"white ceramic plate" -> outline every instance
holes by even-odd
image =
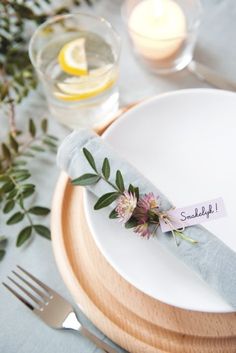
[[[147,101],[134,108],[128,112],[108,129],[103,137],[118,150],[120,154],[145,174],[177,207],[189,205],[219,197],[223,197],[227,211],[227,217],[207,223],[204,225],[229,246],[236,251],[236,94],[224,91],[203,89],[190,89],[164,94]],[[186,309],[213,312],[229,312],[233,310],[190,269],[160,246],[156,239],[144,240],[136,236],[132,231],[123,229],[116,220],[107,220],[108,210],[96,211],[92,210],[96,199],[89,193],[85,191],[85,205],[87,220],[97,245],[105,257],[118,273],[133,285],[147,294],[163,302]]]

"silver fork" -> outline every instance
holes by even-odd
[[[19,270],[29,277],[32,281],[36,283],[38,287],[31,283],[16,271],[11,271],[18,279],[18,281],[8,276],[8,279],[26,295],[27,299],[26,299],[9,285],[3,282],[3,285],[45,323],[55,329],[69,329],[77,331],[90,340],[99,348],[103,350],[103,352],[110,353],[118,353],[115,349],[105,342],[101,340],[80,323],[71,304],[56,292],[20,266],[17,266]],[[34,294],[28,291],[23,284],[27,286],[32,290]]]

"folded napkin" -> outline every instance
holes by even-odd
[[[180,245],[177,247],[174,239],[170,232],[163,234],[159,226],[157,232],[160,243],[192,269],[227,301],[232,307],[236,309],[236,253],[205,228],[201,226],[192,226],[184,229],[184,234],[199,242],[196,244],[192,244],[186,241],[181,241]],[[73,179],[74,179],[86,173],[94,172],[88,163],[82,151],[84,147],[90,151],[95,160],[98,170],[101,170],[104,158],[108,157],[111,167],[111,175],[109,180],[115,183],[115,174],[118,169],[122,172],[126,188],[131,184],[138,187],[141,194],[152,192],[160,198],[161,210],[169,210],[172,206],[166,197],[150,182],[138,171],[126,161],[120,157],[114,149],[102,139],[94,133],[84,129],[72,133],[65,139],[59,149],[57,158],[58,164]],[[115,191],[102,179],[97,183],[86,187],[94,194],[99,197],[108,192]]]

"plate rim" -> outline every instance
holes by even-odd
[[[194,94],[197,92],[201,94],[211,94],[219,96],[225,95],[230,96],[235,96],[236,99],[236,93],[231,91],[222,90],[210,88],[192,88],[188,89],[184,89],[176,90],[155,95],[144,100],[132,107],[127,111],[120,117],[109,126],[101,136],[104,139],[106,139],[107,135],[114,130],[118,126],[131,114],[149,104],[155,101],[159,101],[161,99],[179,95]],[[223,313],[231,313],[236,311],[229,306],[228,310],[206,310],[190,308],[182,306],[176,306],[173,302],[165,301],[152,295],[152,294],[139,287],[132,282],[128,276],[124,276],[123,271],[120,271],[114,263],[107,255],[102,246],[96,237],[94,227],[88,214],[88,196],[89,192],[84,187],[83,194],[83,201],[85,212],[86,220],[87,222],[94,240],[99,249],[105,258],[113,268],[116,271],[128,282],[139,290],[155,299],[163,302],[168,305],[175,306],[179,308],[184,310],[188,310],[200,312]]]

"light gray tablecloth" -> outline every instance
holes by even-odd
[[[0,285],[0,353],[68,353],[72,352],[85,353],[101,352],[84,338],[68,332],[55,331],[49,328],[34,317],[31,312],[20,303]],[[125,104],[163,92],[179,89],[198,87],[210,87],[199,81],[186,70],[170,76],[158,77],[146,72],[138,63],[132,53],[125,30],[121,22],[119,8],[120,0],[102,0],[94,9],[95,13],[101,14],[113,23],[122,37],[122,49],[120,79],[121,104]],[[236,21],[236,5],[235,0],[204,0],[205,14],[201,28],[195,54],[196,59],[210,66],[225,75],[236,79],[236,50],[235,43]],[[0,234],[9,234],[9,245],[6,257],[0,264],[0,277],[1,283],[17,263],[28,269],[72,302],[72,299],[59,274],[54,259],[50,242],[38,236],[27,248],[17,249],[14,245],[17,234],[19,230],[18,226],[4,227],[4,219],[0,218]],[[45,163],[45,158],[39,159],[31,168],[36,171],[36,180],[40,190],[39,203],[46,206],[50,204],[54,187],[59,173],[55,165],[55,156],[50,156]],[[28,116],[40,117],[46,110],[44,100],[36,93],[32,94],[19,109],[20,124],[25,125]],[[60,126],[54,121],[50,120],[50,130],[62,138],[69,132]],[[92,329],[97,330],[86,319],[78,310],[81,320]],[[1,122],[0,137],[3,133],[5,122],[2,118]],[[45,174],[41,172],[47,167]]]

